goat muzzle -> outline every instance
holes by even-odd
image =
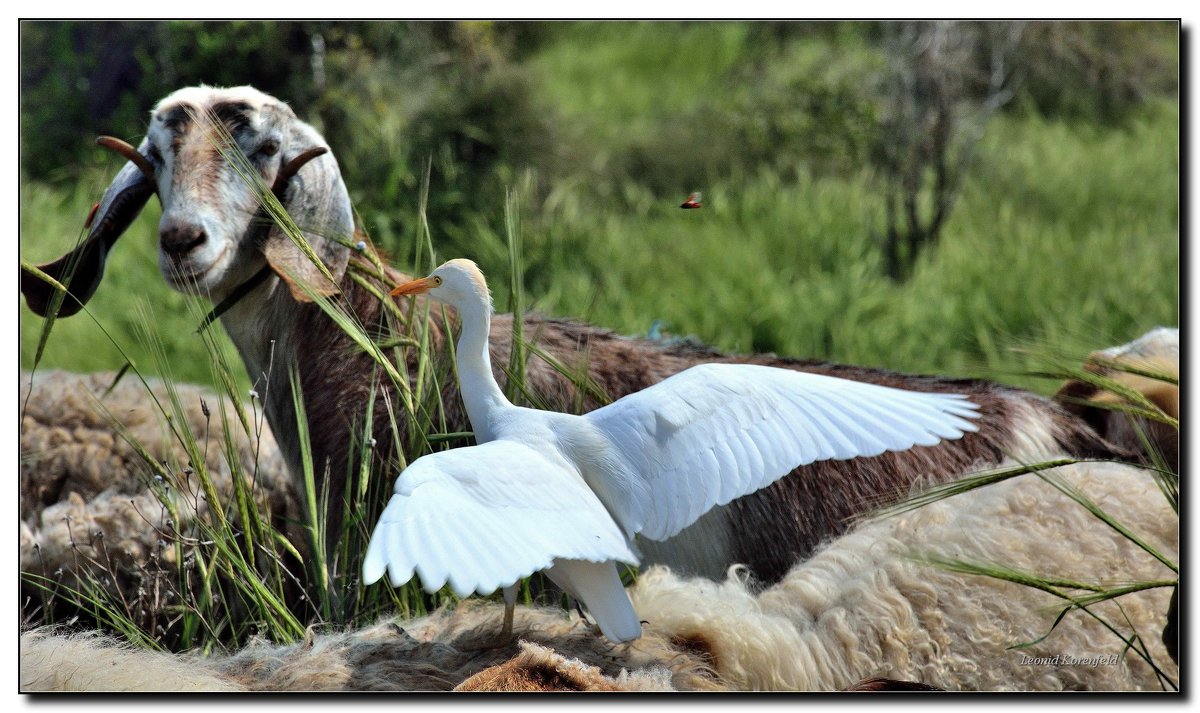
[[[167,224],[160,230],[160,245],[164,253],[176,260],[181,259],[193,250],[207,242],[207,232],[199,225],[186,223],[184,224]]]

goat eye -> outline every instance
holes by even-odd
[[[280,150],[279,142],[275,140],[266,140],[259,148],[257,153],[264,156],[273,156]]]
[[[155,145],[151,144],[148,151],[148,156],[153,162],[161,164],[163,159],[159,150]]]

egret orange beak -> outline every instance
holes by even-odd
[[[417,295],[426,293],[437,286],[432,277],[426,277],[410,281],[394,288],[390,293],[393,296]]]

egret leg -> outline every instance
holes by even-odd
[[[479,651],[506,648],[514,644],[517,638],[513,631],[514,615],[519,583],[502,589],[505,606],[501,630],[496,636],[458,647],[464,651]]]
[[[505,607],[500,639],[505,640],[510,640],[515,639],[513,632],[513,625],[515,610],[515,606],[518,590],[518,584],[503,588],[503,596],[505,603]]]

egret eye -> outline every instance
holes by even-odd
[[[441,277],[439,276],[434,276],[433,281],[436,287],[441,285],[443,281]]]

